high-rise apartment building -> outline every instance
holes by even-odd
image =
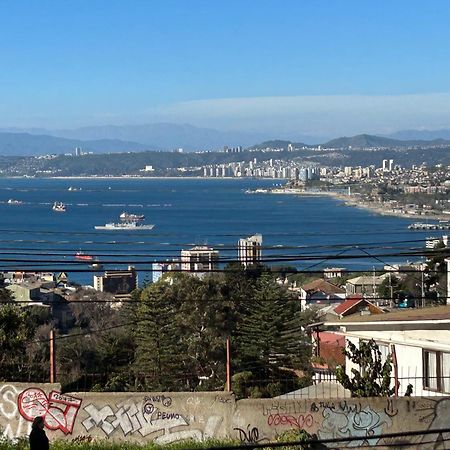
[[[153,263],[152,266],[152,282],[155,283],[159,281],[165,273],[178,271],[180,267],[178,262],[176,261],[167,261],[169,262],[159,263]]]
[[[382,168],[383,172],[392,172],[392,171],[394,167],[394,163],[393,159],[384,159],[382,162]]]
[[[196,246],[189,250],[181,250],[181,270],[189,272],[196,272],[209,271],[217,269],[218,265],[218,261],[219,253],[218,251],[206,246]]]
[[[243,238],[239,239],[238,244],[238,259],[241,264],[246,267],[256,264],[261,260],[262,254],[262,234],[256,234],[247,238]]]
[[[127,270],[110,270],[105,272],[103,276],[94,275],[94,288],[99,291],[113,294],[115,298],[129,298],[132,291],[136,289],[138,285],[137,273],[134,268],[130,266]]]

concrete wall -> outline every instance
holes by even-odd
[[[372,439],[373,435],[420,430],[448,428],[450,423],[450,397],[426,398],[421,397],[393,399],[377,398],[372,399],[296,400],[284,400],[270,399],[235,401],[233,394],[220,392],[208,393],[83,393],[61,394],[57,385],[32,385],[5,383],[0,385],[0,426],[1,434],[11,439],[26,435],[30,432],[31,422],[36,415],[44,416],[47,435],[52,439],[72,439],[79,436],[87,436],[118,441],[123,440],[139,442],[151,441],[166,443],[188,439],[204,440],[210,438],[223,439],[228,438],[237,439],[244,443],[269,442],[285,431],[302,428],[322,439],[353,436],[360,438],[356,441],[347,443],[350,448],[362,445],[391,445],[400,441]],[[424,450],[432,447],[425,443],[442,438],[450,440],[449,435],[403,438],[401,442],[409,442],[413,448],[419,446]],[[450,448],[450,442],[442,442],[441,449]]]

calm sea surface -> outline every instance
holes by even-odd
[[[263,245],[276,248],[265,250],[264,256],[283,259],[280,264],[314,269],[339,265],[364,270],[382,267],[382,262],[394,263],[407,259],[381,256],[377,260],[368,256],[363,252],[379,255],[424,247],[424,242],[403,242],[423,239],[428,233],[408,231],[407,226],[413,220],[377,215],[365,210],[344,206],[341,201],[325,197],[305,197],[289,195],[245,194],[246,189],[273,187],[281,181],[262,180],[178,179],[0,179],[0,262],[2,270],[28,268],[68,271],[71,280],[92,285],[92,272],[79,272],[72,269],[88,270],[88,264],[75,261],[74,256],[77,250],[95,256],[104,263],[104,268],[124,268],[130,262],[143,271],[139,279],[143,280],[149,275],[145,271],[154,262],[179,257],[180,250],[199,244],[206,244],[218,249],[222,258],[235,259],[237,239],[256,233],[263,234]],[[147,223],[156,224],[152,231],[94,231],[94,226],[116,221],[122,211],[145,215]],[[66,213],[55,213],[51,207],[54,201],[63,201],[67,206]],[[325,259],[334,255],[364,255],[364,259]],[[21,205],[7,204],[9,199],[20,200]],[[299,255],[307,256],[310,260],[294,260]],[[69,186],[78,189],[69,191]]]

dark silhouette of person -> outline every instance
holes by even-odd
[[[44,417],[38,416],[34,418],[32,426],[32,430],[29,436],[30,450],[49,450],[49,441],[44,430]]]

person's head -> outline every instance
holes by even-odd
[[[42,416],[38,416],[34,418],[32,426],[33,429],[36,428],[43,430],[44,428],[44,419]]]

